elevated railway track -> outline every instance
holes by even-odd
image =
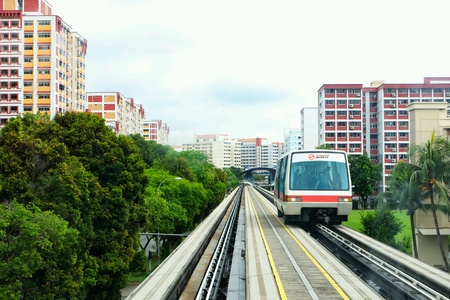
[[[232,192],[212,214],[147,278],[125,299],[449,299],[450,291],[450,275],[438,269],[426,265],[417,260],[342,226],[325,227],[320,225],[312,230],[305,230],[296,225],[285,226],[277,216],[276,209],[270,201],[271,197],[269,192],[249,186],[243,186]]]

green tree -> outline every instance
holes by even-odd
[[[413,253],[416,258],[418,257],[417,243],[415,233],[415,229],[414,214],[417,209],[423,209],[422,200],[424,195],[421,190],[418,184],[410,181],[411,175],[416,168],[409,164],[400,161],[395,165],[386,181],[387,185],[387,192],[380,193],[379,198],[387,198],[393,201],[398,201],[399,205],[399,209],[405,209],[410,218]]]
[[[77,262],[77,242],[78,232],[68,227],[68,223],[51,212],[43,212],[38,208],[29,204],[27,208],[14,200],[9,203],[0,204],[0,299],[74,299],[78,298],[81,271]]]
[[[124,136],[117,137],[105,124],[104,119],[95,115],[83,113],[66,113],[62,115],[56,115],[54,120],[60,127],[58,134],[59,138],[68,148],[70,155],[76,156],[82,163],[84,167],[96,177],[99,190],[97,198],[99,205],[93,220],[93,230],[96,237],[93,241],[90,250],[90,255],[95,258],[99,267],[96,278],[96,284],[88,291],[87,299],[114,299],[120,296],[120,290],[126,283],[129,265],[137,250],[139,241],[139,232],[147,225],[147,213],[145,208],[144,193],[149,178],[144,174],[145,163],[139,148],[135,144],[132,138]]]
[[[349,156],[350,170],[351,178],[353,186],[353,192],[358,195],[361,199],[362,203],[362,208],[365,209],[367,205],[367,200],[369,196],[373,194],[374,188],[377,183],[382,177],[382,167],[380,164],[376,165],[372,161],[371,162],[366,152],[362,156]]]
[[[390,245],[394,247],[398,247],[395,241],[395,235],[400,232],[401,232],[403,225],[401,220],[395,217],[392,211],[385,205],[380,205],[376,210],[365,213],[361,211],[361,224],[363,227],[363,233],[383,243]]]
[[[318,146],[317,145],[316,149],[331,150],[332,148],[333,147],[329,144],[322,144]]]
[[[428,194],[429,196],[433,218],[438,240],[438,244],[444,264],[448,273],[450,269],[445,250],[442,243],[442,239],[436,212],[437,208],[446,207],[449,203],[449,194],[447,185],[450,181],[450,142],[444,138],[435,136],[435,132],[433,130],[431,138],[427,143],[420,145],[414,145],[410,150],[411,165],[415,170],[411,173],[410,183],[420,185],[423,192]]]

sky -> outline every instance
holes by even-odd
[[[232,138],[265,138],[272,142],[283,142],[285,133],[291,129],[300,127],[300,112],[303,107],[317,107],[317,92],[323,84],[354,83],[369,86],[373,80],[383,80],[387,83],[422,83],[424,77],[450,76],[450,52],[448,47],[450,2],[446,0],[380,0],[376,1],[362,0],[226,0],[47,0],[53,6],[53,14],[58,15],[74,30],[88,41],[86,61],[86,91],[91,92],[118,92],[144,106],[147,120],[161,120],[170,127],[169,144],[173,146],[193,142],[196,134],[226,134]]]

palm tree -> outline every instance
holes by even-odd
[[[435,137],[435,133],[433,130],[431,138],[427,143],[420,145],[414,145],[410,150],[410,158],[413,164],[416,168],[412,173],[410,179],[410,184],[420,185],[423,193],[429,194],[430,203],[439,246],[443,261],[445,265],[447,272],[450,272],[449,264],[444,250],[438,222],[436,214],[436,210],[438,206],[435,201],[441,202],[449,203],[449,198],[448,191],[446,186],[449,182],[450,176],[450,145],[449,141],[441,137]]]
[[[418,259],[417,240],[416,242],[415,229],[414,216],[416,209],[423,209],[422,201],[424,194],[417,183],[410,182],[411,175],[417,168],[416,166],[400,161],[395,165],[387,179],[388,192],[382,193],[382,197],[387,197],[394,201],[399,201],[399,209],[406,209],[407,213],[410,217],[411,232],[413,248],[413,256]]]

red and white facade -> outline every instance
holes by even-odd
[[[166,124],[168,123],[163,123],[162,120],[147,120],[143,122],[143,133],[142,133],[144,140],[148,141],[152,140],[159,144],[164,145],[168,145],[169,134],[170,130],[168,125]]]
[[[142,105],[135,103],[133,98],[128,98],[117,92],[86,92],[88,103],[88,112],[96,114],[105,119],[107,125],[117,134],[127,135],[134,134],[142,134],[143,130],[143,122],[145,118],[145,112]]]
[[[406,161],[410,143],[410,126],[407,106],[411,103],[423,102],[440,103],[450,103],[450,77],[425,77],[423,83],[416,83],[389,84],[382,82],[372,82],[371,87],[365,87],[361,84],[323,84],[318,92],[319,140],[319,145],[328,144],[334,149],[343,150],[352,155],[361,155],[366,151],[373,162],[382,164],[384,176],[381,185],[382,190],[385,185],[385,180],[396,162],[402,159]],[[447,115],[450,116],[450,108],[447,108]]]

